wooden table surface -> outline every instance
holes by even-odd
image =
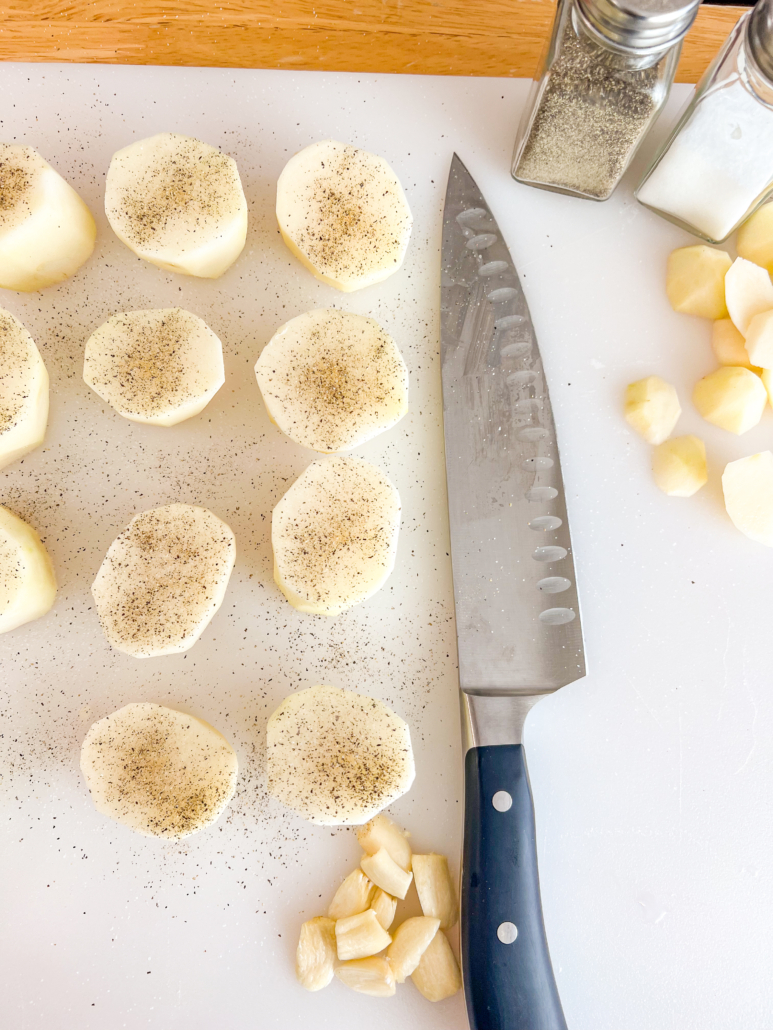
[[[554,14],[553,0],[209,0],[116,2],[111,0],[0,0],[0,59],[12,61],[41,61],[277,68],[497,76],[532,76]],[[685,43],[677,80],[689,82],[697,80],[744,9],[736,7],[703,7]]]

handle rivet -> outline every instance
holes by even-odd
[[[495,793],[492,798],[492,804],[496,811],[501,812],[506,812],[512,807],[513,801],[512,797],[507,791],[501,790]]]
[[[502,922],[497,929],[497,936],[500,941],[505,944],[511,944],[515,942],[518,932],[516,925],[511,922]]]

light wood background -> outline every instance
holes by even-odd
[[[208,0],[118,2],[111,0],[0,0],[0,60],[313,69],[462,75],[532,76],[553,17],[554,0]],[[677,79],[686,83],[697,80],[744,9],[737,7],[703,7],[686,40]]]

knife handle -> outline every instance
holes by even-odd
[[[537,863],[534,810],[522,744],[471,747],[465,756],[465,817],[461,899],[461,949],[466,1002],[471,1030],[567,1030],[552,970],[543,921]]]

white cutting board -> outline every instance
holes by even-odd
[[[725,461],[773,445],[773,414],[740,441],[703,423],[688,402],[693,380],[712,368],[706,323],[672,313],[663,294],[664,256],[688,237],[632,202],[635,175],[603,206],[528,189],[509,179],[509,156],[527,84],[519,81],[250,71],[0,65],[1,139],[33,144],[79,189],[98,218],[96,255],[70,282],[35,296],[3,293],[0,302],[25,321],[40,345],[52,379],[51,422],[45,447],[0,474],[0,498],[40,530],[53,558],[61,590],[51,614],[0,639],[0,992],[3,1030],[286,1030],[291,1027],[462,1029],[466,1024],[461,996],[433,1007],[408,984],[390,1001],[363,998],[338,985],[308,996],[293,981],[293,957],[299,923],[324,910],[334,885],[358,860],[352,833],[312,827],[265,797],[261,743],[266,717],[289,691],[325,681],[381,697],[411,722],[417,760],[416,786],[391,812],[413,830],[416,848],[459,854],[461,809],[454,629],[444,490],[438,356],[438,260],[445,179],[454,148],[467,163],[499,220],[524,281],[551,387],[570,509],[590,673],[530,714],[527,735],[546,923],[558,983],[570,1030],[771,1030],[771,720],[771,552],[737,534],[722,511],[719,474]],[[273,503],[313,457],[270,426],[251,372],[260,349],[282,321],[309,308],[334,304],[378,317],[399,342],[411,372],[411,412],[400,425],[358,452],[382,465],[402,491],[404,521],[395,573],[374,599],[334,621],[295,613],[272,584],[269,530]],[[226,601],[202,640],[186,655],[141,662],[109,650],[99,631],[88,588],[108,544],[137,511],[175,500],[206,504],[234,527],[240,552]],[[237,799],[217,826],[177,845],[142,839],[96,814],[78,773],[78,746],[92,721],[136,699],[170,703],[211,720],[237,747],[242,771]],[[101,210],[104,175],[113,150],[162,129],[189,133],[222,147],[238,159],[252,213],[247,249],[224,278],[210,283],[166,274],[136,259],[112,237]],[[385,155],[403,181],[415,215],[414,238],[403,270],[382,285],[348,297],[316,282],[283,248],[271,212],[277,175],[292,152],[325,136],[346,140]],[[224,340],[227,383],[201,416],[170,431],[132,425],[106,408],[81,380],[82,345],[90,332],[115,310],[176,304],[203,316]],[[652,372],[676,382],[686,408],[679,430],[701,432],[709,447],[712,480],[693,500],[668,500],[650,481],[648,448],[627,429],[620,412],[623,385]],[[688,91],[679,87],[666,122]]]

